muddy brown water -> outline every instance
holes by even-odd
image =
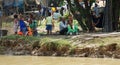
[[[96,58],[83,58],[69,57],[45,57],[31,56],[0,56],[0,65],[120,65],[120,60],[118,59],[113,59],[103,58],[105,59],[99,58],[100,59]]]

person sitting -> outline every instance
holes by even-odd
[[[78,24],[76,20],[73,20],[72,16],[69,16],[68,25],[68,30],[67,34],[71,34],[70,35],[74,34],[78,34],[79,29],[78,28]]]
[[[68,29],[67,34],[71,34],[72,36],[73,32],[73,19],[72,15],[69,15],[68,18],[68,28],[67,26]]]
[[[60,29],[60,35],[64,35],[67,34],[68,29],[67,26],[67,21],[66,23],[65,18],[62,17],[62,20],[61,20],[59,25]]]
[[[67,26],[68,30],[67,33],[68,34],[72,35],[74,31],[73,26],[73,25],[72,21],[69,21],[68,24],[68,28]]]
[[[99,12],[98,23],[96,26],[98,28],[103,28],[103,13],[101,12],[100,14]]]
[[[27,27],[24,21],[24,19],[22,15],[20,17],[19,24],[20,28],[20,32],[24,34],[22,35],[25,35],[25,37],[28,33]]]
[[[37,20],[36,22],[35,18],[34,16],[31,24],[30,25],[31,30],[32,28],[33,36],[37,36],[38,35],[37,28]]]
[[[17,34],[18,30],[18,24],[19,20],[18,19],[18,15],[16,13],[14,16],[14,34]]]
[[[77,20],[73,20],[74,30],[73,29],[74,34],[79,34],[78,23],[78,21]]]
[[[99,13],[99,16],[97,18],[95,15],[94,10],[92,13],[93,25],[94,27],[101,28],[103,27],[103,13]]]
[[[95,13],[93,10],[91,14],[93,22],[92,25],[93,23],[93,27],[97,27],[96,26],[98,23],[98,18]]]

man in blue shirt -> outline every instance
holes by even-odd
[[[67,26],[67,22],[66,22],[65,18],[61,18],[63,19],[61,20],[59,25],[60,29],[60,33],[61,35],[65,35],[66,34],[68,30]]]

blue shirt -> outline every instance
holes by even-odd
[[[20,29],[26,28],[26,25],[24,21],[23,20],[19,20]]]
[[[61,21],[59,25],[60,29],[60,31],[64,29],[65,28],[67,28],[67,23],[66,22],[64,23]]]

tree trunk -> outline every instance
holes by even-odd
[[[115,0],[111,1],[113,2],[113,7],[112,5],[113,9],[113,29],[114,31],[118,31],[118,27],[120,26],[118,26],[119,18],[119,11],[120,7],[119,9],[120,4],[119,1]]]
[[[113,16],[112,13],[113,15],[112,8],[112,0],[106,0],[106,5],[104,15],[104,27],[103,31],[106,32],[113,32],[112,21],[113,21],[112,16]]]

